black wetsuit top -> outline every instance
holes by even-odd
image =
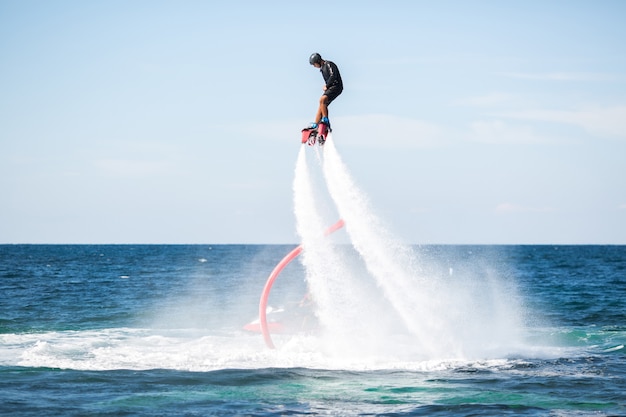
[[[334,86],[338,87],[343,90],[343,85],[340,73],[338,67],[333,62],[329,61],[325,61],[320,68],[320,72],[321,72],[327,88],[330,88]]]
[[[333,62],[329,61],[325,61],[320,68],[320,71],[326,84],[326,90],[324,94],[328,96],[330,100],[329,102],[333,100],[341,93],[343,89],[343,85],[341,76],[338,67]]]

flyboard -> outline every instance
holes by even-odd
[[[271,332],[281,332],[285,330],[285,326],[279,322],[268,322],[267,317],[267,313],[278,313],[285,314],[284,310],[268,308],[268,300],[271,289],[277,277],[286,266],[301,253],[303,249],[301,244],[285,256],[276,266],[269,276],[267,280],[261,295],[259,305],[259,318],[243,327],[244,329],[252,331],[260,331],[263,335],[265,343],[269,349],[275,349],[271,336]],[[345,223],[341,218],[336,223],[329,227],[324,231],[324,235],[327,236],[343,227]]]
[[[328,134],[331,130],[327,124],[323,122],[316,124],[314,123],[309,127],[302,129],[302,143],[311,146],[315,145],[316,141],[320,146],[323,146],[326,140]]]

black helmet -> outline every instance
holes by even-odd
[[[309,61],[310,65],[313,65],[317,63],[321,63],[322,59],[321,55],[318,53],[314,53],[310,56]]]

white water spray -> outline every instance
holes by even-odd
[[[337,346],[343,339],[347,328],[351,334],[364,334],[368,332],[366,321],[354,321],[352,318],[355,313],[364,315],[362,301],[366,297],[357,281],[358,277],[345,261],[341,250],[332,239],[323,236],[322,232],[330,223],[328,219],[330,215],[336,219],[336,210],[331,210],[324,203],[328,196],[320,182],[321,178],[312,176],[306,158],[307,154],[304,146],[299,153],[294,181],[294,204],[298,231],[303,249],[301,260],[306,269],[306,277],[310,293],[317,306],[316,314],[329,342]],[[353,313],[345,314],[346,310]]]
[[[429,359],[479,357],[506,354],[519,340],[519,309],[510,288],[502,288],[498,280],[483,276],[462,277],[436,276],[431,268],[422,261],[410,246],[400,243],[383,225],[380,219],[374,214],[366,197],[355,184],[334,145],[330,136],[319,159],[327,189],[315,188],[312,168],[306,163],[305,146],[299,154],[294,183],[294,198],[297,227],[303,243],[303,260],[311,293],[318,307],[318,316],[328,338],[345,352],[371,352],[408,355],[416,359]],[[322,217],[321,202],[329,197],[322,192],[329,194],[330,199],[345,222],[351,245],[358,254],[362,266],[358,266],[328,241],[321,238],[320,233],[331,221]]]

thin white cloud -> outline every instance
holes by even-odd
[[[546,213],[555,212],[556,209],[549,207],[536,207],[526,206],[505,202],[504,203],[498,204],[495,209],[495,212],[499,214],[524,213]]]
[[[470,124],[470,129],[469,138],[474,141],[478,142],[494,144],[525,144],[546,142],[548,139],[535,133],[531,126],[523,125],[514,125],[508,124],[500,120],[492,120],[490,121],[477,121]]]
[[[509,94],[497,92],[493,92],[485,95],[465,98],[459,99],[453,101],[453,105],[465,106],[478,107],[488,107],[490,106],[501,105],[509,102],[514,98]]]
[[[124,159],[102,159],[95,162],[96,167],[100,169],[105,175],[117,177],[130,177],[134,178],[141,177],[147,177],[166,173],[172,170],[172,164],[166,161],[150,160]]]
[[[437,125],[421,120],[386,114],[367,114],[363,115],[338,117],[333,122],[333,127],[337,127],[337,132],[341,132],[342,143],[381,148],[424,148],[441,146],[445,141],[444,129]]]
[[[155,141],[108,141],[100,144],[101,147],[89,151],[88,158],[92,160],[93,166],[104,176],[136,178],[170,174],[180,169],[181,153],[177,145]]]
[[[560,81],[564,82],[575,81],[613,81],[618,79],[619,77],[615,75],[603,73],[592,73],[570,72],[533,73],[506,72],[504,73],[498,73],[498,75],[510,78],[543,81]]]
[[[432,209],[425,207],[413,207],[409,209],[408,212],[414,214],[423,214],[432,212]]]
[[[616,107],[594,108],[582,110],[531,110],[505,113],[498,116],[525,120],[545,121],[575,125],[582,128],[592,135],[615,137],[626,139],[626,106],[618,106]]]

